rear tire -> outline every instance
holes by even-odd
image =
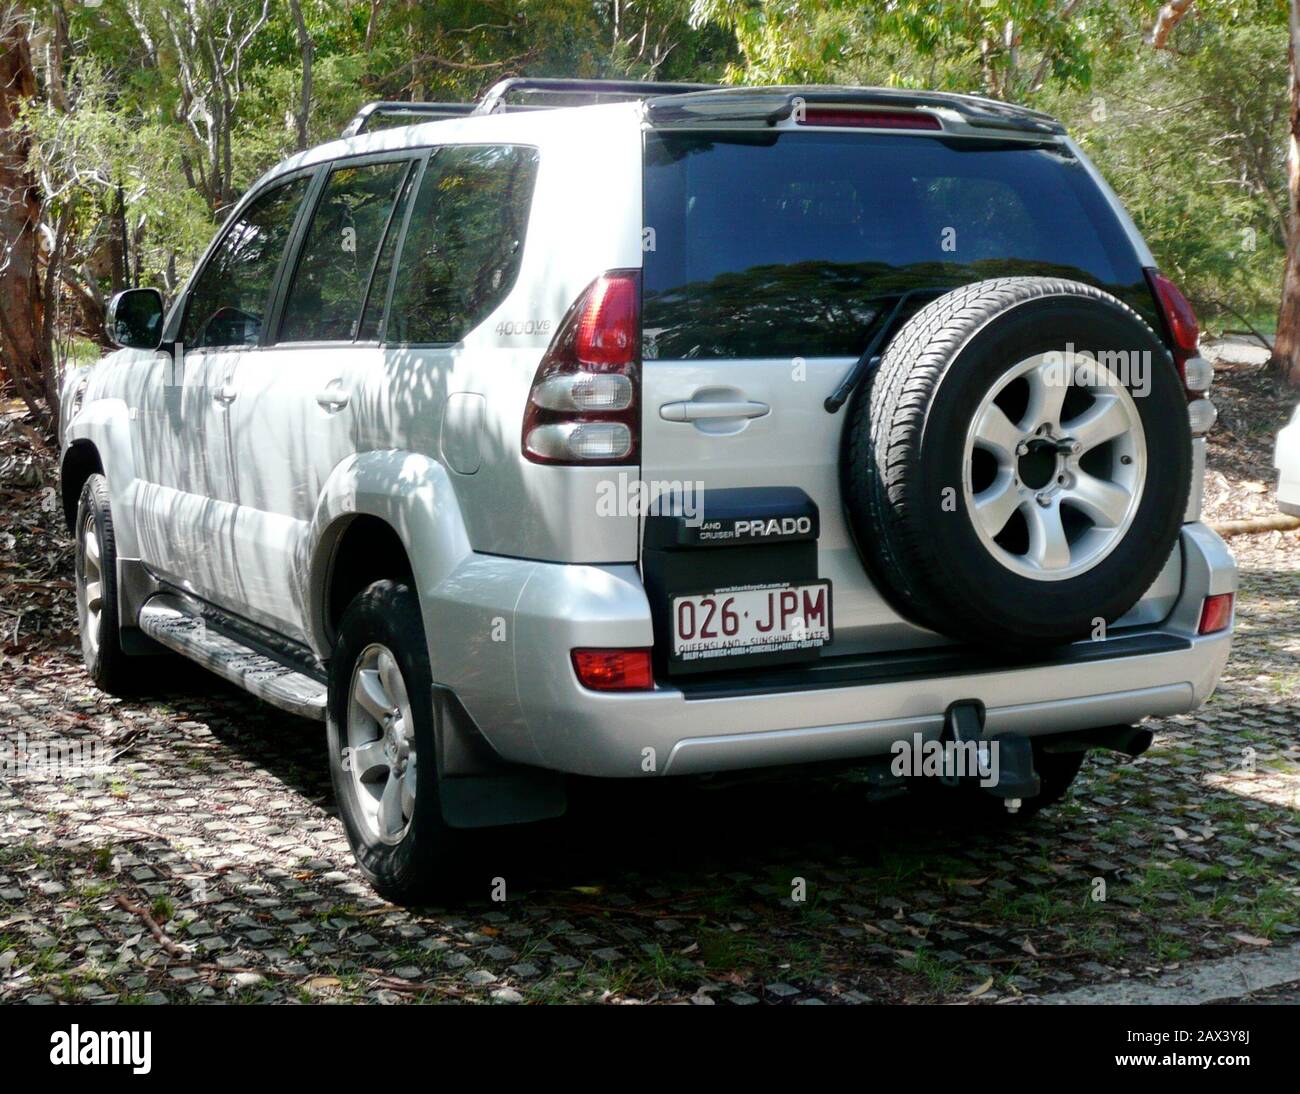
[[[75,586],[83,659],[87,671],[96,686],[107,693],[118,696],[128,696],[139,692],[142,681],[141,661],[125,653],[121,644],[115,537],[107,482],[103,474],[91,474],[85,483],[79,498],[76,522],[75,567]]]
[[[327,730],[331,775],[344,828],[360,869],[381,896],[398,904],[420,903],[445,888],[457,858],[457,833],[444,822],[439,801],[433,685],[418,600],[407,584],[385,580],[374,583],[354,598],[341,619],[338,641],[330,661]]]

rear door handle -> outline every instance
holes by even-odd
[[[323,408],[329,411],[337,411],[347,406],[350,398],[349,392],[339,385],[331,384],[317,393],[316,402]]]
[[[237,398],[238,392],[233,384],[227,383],[221,386],[213,395],[213,400],[224,405],[229,405]]]
[[[660,415],[662,419],[672,422],[692,422],[701,420],[734,419],[751,419],[761,417],[769,413],[770,407],[763,402],[741,400],[731,401],[699,401],[692,400],[668,403],[660,406]]]

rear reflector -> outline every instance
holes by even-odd
[[[1212,595],[1204,600],[1198,631],[1202,635],[1214,633],[1224,630],[1230,625],[1233,611],[1234,593]]]
[[[809,126],[889,129],[942,130],[942,123],[932,115],[916,111],[880,111],[845,108],[807,106],[799,124]]]
[[[651,665],[651,655],[649,649],[574,649],[572,653],[572,660],[579,682],[589,689],[606,691],[621,690],[645,690],[653,687],[653,675]]]

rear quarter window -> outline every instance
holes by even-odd
[[[917,287],[958,285],[1008,275],[1062,276],[1095,285],[1122,298],[1155,325],[1155,312],[1137,255],[1108,203],[1085,169],[1065,148],[998,142],[874,134],[785,132],[778,134],[648,134],[645,153],[645,209],[654,245],[645,252],[643,318],[647,358],[854,356],[862,351],[890,296]]]
[[[416,196],[405,240],[402,245],[385,338],[390,343],[441,344],[459,341],[498,307],[513,288],[521,259],[538,165],[538,150],[524,146],[443,146],[432,155]]]

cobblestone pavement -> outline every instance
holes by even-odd
[[[777,777],[758,783],[659,782],[594,789],[560,822],[475,836],[465,898],[449,908],[397,909],[375,898],[354,868],[329,792],[321,726],[284,716],[186,666],[159,662],[171,692],[145,701],[116,702],[91,688],[71,647],[7,658],[0,667],[0,741],[36,756],[44,743],[73,742],[110,761],[103,777],[42,778],[39,771],[8,773],[0,787],[0,1001],[416,1000],[770,1003],[941,1000],[1006,1003],[1094,982],[1155,975],[1183,963],[1294,941],[1300,933],[1300,572],[1290,552],[1258,553],[1243,576],[1237,644],[1221,689],[1201,712],[1154,722],[1156,746],[1136,763],[1095,754],[1066,802],[1015,831],[979,833],[908,798],[878,802],[857,772]],[[506,901],[492,900],[494,879],[504,879]],[[807,899],[792,900],[801,878]]]

